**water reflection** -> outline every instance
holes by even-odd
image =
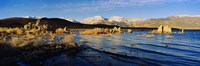
[[[183,35],[174,34],[170,35],[175,37],[171,39],[167,39],[165,34],[155,34],[153,38],[145,38],[137,37],[137,35],[140,35],[145,33],[143,32],[132,32],[134,33],[130,33],[120,34],[121,35],[114,34],[110,36],[109,37],[105,35],[93,36],[82,36],[83,38],[88,40],[93,42],[89,43],[86,44],[96,49],[100,50],[105,49],[102,51],[108,52],[115,53],[128,56],[143,58],[148,59],[165,62],[179,62],[184,64],[186,64],[182,62],[192,63],[196,63],[197,62],[192,62],[194,59],[195,58],[197,59],[194,61],[200,61],[198,57],[196,56],[191,56],[193,55],[200,54],[196,47],[198,47],[200,46],[198,42],[197,45],[199,46],[194,45],[190,46],[189,45],[188,43],[192,44],[194,39],[191,37],[187,37],[192,35],[190,34],[192,33],[187,34],[187,33]],[[97,46],[93,47],[95,46],[93,45],[99,45]],[[191,60],[190,61],[186,61],[187,60]],[[185,61],[181,61],[184,60],[186,60]],[[197,40],[196,38],[195,40]],[[186,37],[188,38],[185,38]],[[182,58],[179,58],[180,57]]]
[[[64,62],[68,63],[72,63],[76,65],[83,65],[83,64],[87,66],[100,65],[105,65],[105,66],[109,65],[113,65],[117,66],[121,65],[125,66],[146,65],[170,65],[181,66],[186,65],[193,66],[200,65],[200,49],[199,51],[200,45],[199,41],[200,36],[196,36],[196,34],[200,35],[200,31],[185,31],[185,34],[181,35],[177,34],[172,34],[170,35],[174,37],[171,39],[167,39],[164,34],[155,34],[153,38],[149,38],[139,37],[136,35],[142,35],[148,33],[148,31],[135,31],[132,33],[115,34],[109,35],[77,35],[75,41],[78,43],[80,39],[83,39],[89,42],[82,45],[86,45],[91,48],[88,48],[79,53],[74,57],[69,57],[74,60],[67,61],[69,60],[63,60],[58,62],[66,61]],[[61,58],[68,57],[62,55]],[[73,61],[75,62],[70,62]]]

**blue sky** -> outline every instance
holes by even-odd
[[[108,18],[111,16],[119,16],[131,18],[145,18],[143,19],[165,17],[170,16],[184,14],[196,15],[200,15],[200,0],[0,0],[0,19],[5,18],[12,17],[31,16],[38,16],[55,17],[59,17],[72,18],[78,20],[82,20],[82,19],[90,17],[99,15]]]

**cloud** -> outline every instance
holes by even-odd
[[[111,6],[111,7],[115,6],[120,7],[129,6],[142,5],[146,4],[150,4],[162,1],[163,0],[101,0],[104,2],[99,2],[100,4],[100,6]]]
[[[91,0],[87,2],[70,3],[66,3],[58,4],[57,8],[58,7],[65,10],[66,11],[106,11],[115,9],[120,8],[130,7],[139,6],[147,5],[160,4],[168,2],[179,2],[192,1],[190,0]],[[191,0],[194,1],[198,1],[196,0]]]
[[[80,9],[84,11],[97,10],[111,10],[117,8],[127,7],[132,6],[137,6],[141,5],[154,4],[159,3],[165,0],[99,0],[97,1],[96,1],[90,4],[90,5],[94,5],[93,6],[89,6],[89,5],[85,7],[83,7]]]

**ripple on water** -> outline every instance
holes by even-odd
[[[88,40],[90,42],[85,44],[89,46],[92,48],[100,51],[107,52],[115,54],[118,54],[126,56],[133,57],[137,58],[141,60],[141,59],[143,60],[139,62],[147,62],[156,64],[161,65],[169,64],[178,65],[195,65],[195,64],[199,65],[200,59],[200,49],[199,51],[200,46],[199,39],[200,37],[194,37],[197,33],[200,34],[200,31],[194,33],[193,35],[193,31],[185,31],[189,33],[187,33],[182,35],[176,34],[172,34],[172,36],[175,37],[171,39],[167,39],[166,40],[165,35],[157,34],[152,38],[146,38],[136,36],[139,35],[145,34],[144,32],[140,32],[120,34],[113,34],[109,36],[103,35],[92,36],[90,35],[84,36],[80,36],[84,39]],[[117,59],[121,61],[133,63],[135,62],[131,62],[131,59],[124,58],[118,57],[112,57],[113,59]]]

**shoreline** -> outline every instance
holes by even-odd
[[[121,29],[141,29],[150,30],[157,29],[159,28],[151,27],[121,27]],[[69,30],[82,30],[93,29],[95,28],[69,28]],[[192,29],[193,28],[187,28],[183,30],[185,30],[200,30],[200,28],[196,28]],[[174,30],[182,30],[181,28],[171,28]]]

